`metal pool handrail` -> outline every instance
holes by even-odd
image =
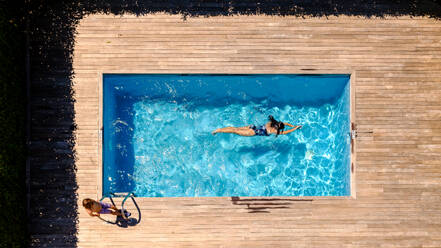
[[[113,205],[114,206],[116,207],[116,205],[113,200],[112,196],[115,197],[124,197],[124,198],[121,204],[121,215],[125,220],[129,220],[125,213],[124,205],[128,198],[131,198],[139,212],[139,208],[134,198],[136,195],[132,192],[111,192],[107,195],[102,195],[104,196],[100,199],[100,203],[103,200],[108,197]],[[139,223],[140,219],[140,217],[138,221]]]

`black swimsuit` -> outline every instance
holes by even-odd
[[[265,125],[258,126],[252,125],[249,127],[254,131],[256,136],[269,136],[269,134],[267,132]]]

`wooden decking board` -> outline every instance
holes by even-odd
[[[73,61],[75,100],[76,181],[78,185],[78,247],[89,247],[257,247],[441,247],[441,100],[441,22],[435,19],[402,17],[372,18],[352,17],[306,18],[271,16],[239,16],[184,18],[177,15],[156,14],[141,16],[89,15],[78,24]],[[99,72],[190,73],[291,73],[303,69],[312,69],[348,73],[355,72],[355,106],[356,122],[360,131],[357,144],[356,179],[357,199],[317,199],[307,202],[295,202],[283,197],[270,198],[270,202],[256,198],[241,198],[239,202],[229,198],[137,198],[142,214],[142,222],[134,227],[120,228],[89,217],[81,206],[81,199],[85,197],[97,198],[99,167],[98,148]],[[33,235],[35,239],[60,239],[55,235]],[[54,137],[64,133],[60,130],[54,129]],[[129,210],[136,212],[132,205]]]

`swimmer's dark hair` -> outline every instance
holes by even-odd
[[[284,123],[280,121],[275,120],[273,116],[271,115],[269,115],[268,118],[271,123],[270,126],[275,128],[277,129],[277,133],[276,135],[277,137],[280,133],[285,127]]]

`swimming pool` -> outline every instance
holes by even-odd
[[[132,191],[139,196],[148,197],[244,196],[346,196],[351,194],[350,177],[350,75],[216,75],[194,74],[185,75],[167,74],[103,74],[103,141],[102,145],[103,163],[103,193]],[[268,114],[288,123],[303,125],[303,128],[286,135],[263,137],[243,137],[231,134],[210,134],[216,127],[258,125],[266,123]]]

